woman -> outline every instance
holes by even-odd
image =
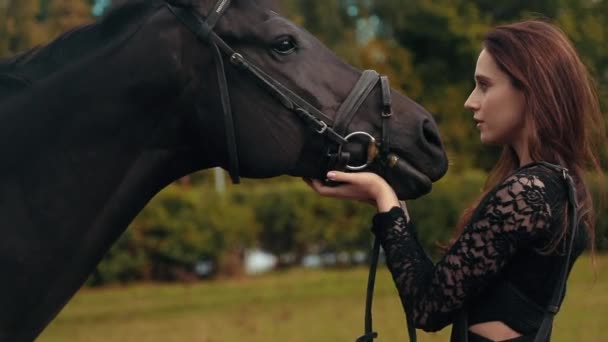
[[[537,332],[558,279],[561,266],[566,264],[564,253],[569,234],[568,211],[568,189],[564,181],[567,171],[576,187],[580,228],[574,238],[574,247],[567,271],[594,236],[594,216],[590,194],[583,177],[584,167],[600,169],[591,138],[603,124],[597,98],[587,71],[570,42],[559,29],[542,21],[527,21],[495,28],[486,35],[476,66],[474,88],[464,106],[472,112],[483,144],[498,144],[503,146],[503,152],[488,179],[484,192],[471,208],[465,212],[458,226],[461,234],[438,263],[434,265],[419,244],[416,231],[404,205],[400,206],[394,191],[382,178],[374,174],[329,172],[326,178],[347,184],[329,188],[316,180],[308,182],[321,195],[375,202],[379,213],[373,218],[373,230],[385,250],[388,265],[406,310],[416,326],[427,331],[437,331],[461,317],[466,317],[464,334],[469,341],[532,341]],[[544,162],[560,165],[568,170],[550,167]],[[453,333],[452,340],[464,340]]]

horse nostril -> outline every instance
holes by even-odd
[[[425,119],[422,125],[422,129],[423,137],[427,143],[436,147],[442,148],[442,146],[441,141],[439,137],[438,132],[435,126],[431,121],[427,119],[426,121]]]

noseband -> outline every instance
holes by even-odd
[[[219,19],[230,6],[230,0],[219,0],[206,19],[193,9],[175,6],[167,3],[169,10],[190,30],[196,35],[198,39],[211,47],[215,62],[224,117],[224,122],[229,158],[229,165],[228,169],[233,183],[240,183],[238,156],[234,123],[224,66],[224,55],[228,57],[231,64],[240,70],[247,72],[257,80],[259,84],[271,94],[286,108],[302,119],[313,131],[329,140],[330,146],[327,150],[327,169],[358,171],[364,169],[377,159],[378,154],[391,167],[391,159],[389,155],[388,120],[391,116],[391,102],[389,82],[387,76],[379,76],[377,72],[370,70],[364,71],[360,78],[338,110],[335,121],[252,63],[239,53],[235,51],[222,39],[213,30]],[[379,80],[381,84],[383,109],[382,114],[382,134],[380,143],[370,134],[366,132],[352,132],[347,134],[347,129],[356,112],[378,82]],[[365,138],[369,140],[367,158],[366,163],[359,165],[349,165],[350,154],[344,151],[344,146],[356,138]]]
[[[200,40],[212,48],[216,68],[223,111],[229,161],[229,172],[234,184],[240,182],[236,137],[224,65],[223,56],[227,57],[232,65],[252,76],[285,107],[303,120],[311,129],[331,142],[327,150],[327,169],[357,171],[365,169],[376,160],[388,167],[393,167],[398,160],[397,156],[389,152],[389,119],[392,115],[392,108],[389,82],[387,76],[381,76],[374,70],[365,70],[337,111],[335,121],[263,71],[234,50],[212,30],[230,5],[230,0],[219,0],[206,19],[190,8],[185,8],[166,4],[169,10]],[[357,131],[348,133],[347,129],[359,108],[379,81],[381,85],[382,97],[382,130],[380,142],[367,132]],[[373,247],[366,302],[365,317],[365,334],[357,339],[357,342],[373,341],[377,334],[372,328],[371,308],[375,276],[380,244],[376,239]],[[355,138],[364,138],[368,140],[367,161],[360,165],[349,165],[350,155],[343,147]]]

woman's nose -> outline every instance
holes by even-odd
[[[464,107],[468,110],[473,111],[477,111],[475,110],[479,109],[479,101],[474,98],[474,92],[472,92],[467,99],[464,104]]]

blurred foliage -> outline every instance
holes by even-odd
[[[212,172],[204,171],[196,175],[201,182],[196,186],[174,184],[159,193],[139,215],[110,251],[90,280],[91,284],[136,280],[159,280],[190,279],[194,277],[194,267],[197,261],[211,260],[219,264],[219,274],[239,274],[238,270],[228,268],[222,261],[231,257],[233,252],[253,247],[259,247],[279,255],[289,253],[295,256],[296,264],[306,253],[316,253],[369,250],[371,238],[370,225],[375,209],[367,204],[320,197],[300,181],[279,178],[270,183],[248,181],[238,186],[229,186],[224,194],[216,193],[207,183]],[[406,203],[418,230],[421,243],[433,258],[441,255],[438,246],[448,243],[461,212],[481,191],[487,173],[472,169],[458,173],[450,173],[435,184],[432,193],[418,200]],[[605,201],[599,211],[596,241],[597,249],[608,250],[608,206]],[[599,177],[590,176],[589,181],[598,201]],[[231,263],[230,267],[243,267]]]
[[[0,0],[0,57],[6,57],[47,42],[69,29],[93,21],[91,12],[92,0]]]
[[[240,271],[232,268],[240,266],[231,264],[233,253],[240,253],[247,247],[253,246],[257,240],[260,225],[255,219],[251,204],[236,200],[238,196],[233,198],[219,195],[213,191],[200,187],[196,188],[174,184],[168,187],[156,196],[151,203],[147,205],[113,247],[90,279],[90,284],[100,284],[119,281],[123,282],[136,279],[161,280],[189,279],[193,277],[196,262],[208,260],[220,266],[224,272],[232,274]]]
[[[449,175],[436,184],[433,193],[408,205],[419,230],[422,244],[432,252],[437,242],[446,242],[462,210],[480,191],[487,171],[498,157],[497,148],[481,146],[470,115],[462,106],[473,87],[473,73],[484,33],[497,24],[532,18],[547,18],[560,26],[573,41],[596,81],[604,109],[608,98],[608,1],[582,0],[491,1],[487,0],[358,0],[279,0],[283,14],[315,35],[343,59],[359,68],[373,68],[390,77],[391,84],[427,108],[436,118],[451,160]],[[298,181],[285,177],[264,181],[246,181],[240,187],[230,187],[223,196],[213,191],[212,173],[205,171],[194,174],[162,191],[142,212],[114,246],[89,281],[93,284],[140,279],[177,280],[191,276],[195,264],[201,260],[212,260],[221,266],[220,272],[241,267],[234,260],[244,248],[258,246],[278,254],[293,253],[299,257],[308,252],[316,252],[365,249],[369,247],[369,227],[373,209],[358,203],[320,198]],[[6,57],[49,41],[66,29],[95,20],[91,13],[95,0],[0,0],[0,57]],[[599,209],[597,243],[599,248],[608,249],[608,208],[605,204]],[[599,148],[604,166],[608,168],[608,148],[605,141]],[[592,188],[597,191],[601,185],[594,179]]]

